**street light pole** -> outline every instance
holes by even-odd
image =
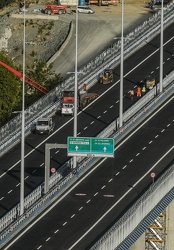
[[[123,124],[123,59],[124,47],[123,49],[124,43],[124,32],[123,34],[124,30],[124,0],[122,0],[122,16],[121,33],[121,54],[120,71],[120,100],[119,105],[120,103],[119,108],[119,127],[121,128]]]
[[[24,29],[23,46],[23,71],[22,88],[22,113],[21,111],[22,116],[22,120],[21,137],[21,169],[20,186],[20,214],[21,216],[24,212],[24,163],[25,145],[25,24],[25,0],[24,1]]]
[[[161,2],[161,29],[160,44],[160,93],[162,92],[163,88],[163,0]]]
[[[78,6],[78,0],[76,0],[76,31],[75,35],[76,37],[75,42],[76,40],[75,45],[75,78],[74,95],[74,127],[73,136],[76,137],[77,137],[77,110],[78,106],[77,108],[78,98],[78,78],[77,80],[78,74],[77,70],[78,58],[78,54],[77,56],[78,50],[78,8],[77,10]],[[78,157],[74,156],[73,159],[73,168],[76,168],[76,158]]]

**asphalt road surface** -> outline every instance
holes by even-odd
[[[173,102],[170,103],[160,115],[157,115],[152,124],[148,124],[136,134],[136,139],[133,135],[129,146],[128,141],[121,147],[123,151],[116,150],[117,160],[107,160],[107,164],[96,174],[90,176],[89,183],[84,180],[83,186],[74,190],[78,193],[93,194],[103,187],[103,179],[111,177],[111,173],[116,176],[120,169],[125,169],[123,176],[118,173],[119,177],[116,181],[116,184],[111,181],[113,188],[114,200],[108,198],[106,203],[97,198],[97,202],[100,206],[95,203],[92,206],[95,211],[87,211],[85,219],[78,219],[74,226],[68,226],[65,230],[73,229],[70,234],[68,239],[72,239],[61,244],[73,244],[79,236],[78,228],[82,229],[81,235],[87,229],[85,225],[91,218],[92,214],[96,221],[108,208],[107,203],[111,205],[128,190],[129,186],[132,186],[147,170],[151,166],[173,145]],[[93,91],[97,90],[101,93],[106,92],[106,95],[101,95],[99,99],[78,116],[78,131],[81,136],[94,136],[108,124],[118,116],[118,108],[119,88],[118,84],[119,74],[119,68],[114,70],[115,83],[110,86],[99,85],[95,85]],[[31,134],[26,140],[26,154],[33,150],[33,152],[26,157],[26,170],[25,193],[29,192],[41,182],[43,181],[44,151],[44,144],[37,146],[45,138],[45,142],[52,143],[56,142],[61,143],[66,143],[67,136],[72,134],[72,121],[65,126],[62,125],[69,121],[68,117],[61,117],[57,115],[55,118],[57,131],[50,137]],[[146,74],[153,73],[158,81],[159,71],[159,37],[158,37],[133,55],[124,62],[124,73],[125,77],[124,84],[124,107],[125,109],[132,104],[128,94],[128,90],[132,89]],[[10,168],[18,161],[20,161],[20,144],[0,159],[3,167],[1,170],[1,181],[0,186],[2,195],[1,198],[1,214],[8,211],[19,200],[19,173],[20,165],[19,163],[9,171],[6,171]],[[73,203],[67,205],[66,200],[61,203],[61,207],[56,209],[58,212],[64,211],[60,217],[54,215],[54,210],[50,217],[45,217],[43,220],[47,227],[45,232],[43,225],[41,231],[43,236],[37,235],[41,242],[33,243],[36,235],[28,234],[25,237],[32,241],[33,248],[46,244],[42,242],[49,242],[46,237],[52,228],[55,228],[55,224],[51,219],[52,217],[63,225],[66,220],[65,215],[70,216],[77,209],[81,208],[79,201],[78,195],[71,194],[66,198]],[[165,48],[164,53],[164,75],[169,73],[173,68],[173,56],[174,52],[173,43],[173,28],[171,25],[166,31],[164,37]],[[51,164],[57,168],[67,159],[65,151],[57,154],[53,151],[52,156]],[[137,192],[133,189],[129,199],[124,200],[124,206],[120,205],[114,218],[116,218],[132,200],[137,197]],[[157,174],[163,171],[163,167],[167,166],[170,161],[173,160],[173,153],[155,170]],[[139,194],[149,183],[145,177],[137,188]],[[132,160],[133,155],[137,155],[141,148],[145,156]],[[61,238],[65,240],[69,234],[66,230]],[[161,130],[159,141],[154,139],[155,133],[159,134]],[[18,248],[12,247],[12,249],[21,249],[22,241],[18,241]],[[135,167],[127,168],[127,165],[133,162]],[[100,231],[96,230],[96,234],[101,233],[102,229],[100,224]],[[86,246],[91,243],[88,241],[85,244]],[[82,226],[79,222],[83,222],[84,228]],[[101,210],[103,205],[106,210]],[[153,144],[153,140],[159,142]],[[53,249],[56,243],[52,243]],[[108,223],[112,222],[110,217]],[[85,249],[83,248],[73,248],[76,249]],[[28,242],[26,247],[30,246]],[[118,170],[115,174],[114,170]],[[117,195],[118,189],[120,193]],[[148,144],[148,151],[146,149]]]
[[[118,6],[111,6],[107,7],[105,6],[100,7],[96,6],[91,6],[95,10],[95,14],[86,14],[78,13],[78,18],[78,69],[89,62],[98,55],[106,49],[110,44],[114,43],[114,37],[120,37],[121,31],[121,4],[118,4]],[[66,78],[66,73],[75,71],[75,32],[76,14],[71,15],[67,15],[69,14],[60,16],[60,20],[67,22],[73,22],[73,32],[68,44],[54,62],[53,70],[57,73],[59,73]],[[146,20],[153,15],[149,11],[149,9],[145,8],[143,4],[134,4],[124,4],[124,33],[127,34],[145,20]]]
[[[170,102],[165,104],[158,110],[156,114],[151,114],[152,118],[146,123],[141,124],[141,129],[137,128],[137,132],[128,136],[115,151],[115,159],[103,159],[101,164],[94,168],[86,179],[85,179],[49,212],[33,227],[9,249],[16,250],[21,250],[25,247],[26,250],[42,249],[43,250],[53,249],[66,250],[74,249],[82,250],[89,249],[90,244],[111,224],[119,218],[133,201],[141,195],[152,182],[150,175],[151,172],[155,172],[157,177],[164,171],[173,160],[174,150],[173,132],[174,130],[174,116],[173,112],[174,98],[173,96]]]
[[[26,195],[43,182],[44,176],[45,147],[45,143],[61,143],[65,144],[68,136],[72,136],[73,132],[73,119],[69,117],[63,117],[57,114],[54,118],[56,125],[54,133],[49,136],[45,135],[41,136],[36,135],[33,133],[28,136],[25,141],[25,193]],[[78,115],[78,136],[95,136],[118,116],[119,102],[119,67],[115,69],[114,74],[115,82],[111,85],[105,85],[97,84],[93,87],[92,91],[100,94],[100,97],[91,105]],[[132,102],[130,99],[129,90],[134,88],[136,84],[144,78],[144,76],[153,72],[158,82],[159,74],[159,37],[158,37],[152,41],[125,61],[124,64],[124,73],[125,77],[124,84],[124,110],[131,106],[137,99],[136,97]],[[10,210],[13,206],[19,202],[20,160],[20,143],[1,158],[1,164],[0,175],[1,179],[0,186],[1,190],[0,205],[0,212],[1,216]],[[170,42],[165,45],[164,62],[164,75],[169,73],[173,68],[173,56],[174,52],[172,35],[173,33],[173,29],[171,25],[165,33],[164,40],[165,44],[170,37]],[[51,153],[51,167],[59,168],[67,159],[65,150],[61,150],[58,152],[54,150]]]

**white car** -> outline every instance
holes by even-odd
[[[77,10],[79,13],[84,13],[91,14],[95,13],[90,7],[86,6],[79,6],[78,5]]]

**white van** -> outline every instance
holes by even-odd
[[[79,13],[84,13],[91,14],[95,13],[90,7],[86,6],[79,6],[78,5],[77,10]]]

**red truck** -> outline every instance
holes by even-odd
[[[66,13],[66,9],[69,7],[65,5],[59,5],[49,4],[45,4],[45,14],[51,15],[52,14],[57,14],[61,15],[59,14],[64,14]]]

